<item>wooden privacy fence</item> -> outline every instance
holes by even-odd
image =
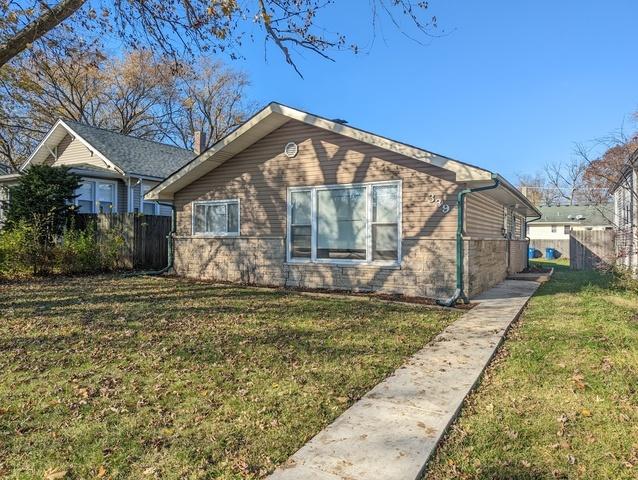
[[[615,232],[612,230],[586,230],[582,231],[572,231],[570,234],[570,265],[572,269],[581,270],[595,269],[600,267],[609,266],[614,264],[616,255],[615,246]]]
[[[167,237],[171,230],[171,217],[163,216],[142,215],[134,213],[127,213],[123,214],[86,214],[81,216],[85,226],[94,220],[98,235],[114,231],[121,235],[124,241],[119,257],[118,264],[120,268],[131,269],[161,269],[167,265],[168,257],[168,248]]]

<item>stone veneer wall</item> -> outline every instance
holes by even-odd
[[[465,244],[465,282],[466,294],[469,296],[474,296],[504,280],[507,275],[507,239],[468,239]]]
[[[396,293],[411,296],[439,297],[448,296],[453,292],[455,283],[455,241],[446,239],[404,239],[402,245],[402,267],[359,265],[342,265],[286,263],[285,239],[276,237],[264,238],[249,237],[229,238],[177,237],[175,243],[175,273],[186,277],[260,285],[312,288],[338,289],[360,291],[376,291],[384,293]]]
[[[288,287],[336,289],[359,291],[371,291],[437,298],[448,297],[455,289],[455,239],[405,239],[402,244],[402,267],[391,267],[364,265],[342,265],[286,263],[285,254],[285,239],[276,237],[264,238],[249,237],[229,238],[177,237],[175,244],[175,272],[182,276],[226,282]],[[465,240],[465,272],[466,290],[469,295],[475,295],[497,284],[507,276],[507,240]],[[526,241],[510,241],[510,247],[512,251],[511,265],[517,272],[525,268]]]

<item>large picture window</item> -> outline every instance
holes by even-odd
[[[218,201],[195,202],[193,206],[193,234],[198,234],[216,236],[235,236],[239,235],[239,226],[240,222],[239,215],[239,200],[224,200]]]
[[[288,261],[307,261],[343,263],[367,263],[371,262],[397,264],[400,260],[400,219],[401,215],[400,182],[385,182],[361,185],[308,187],[290,189],[288,196]]]

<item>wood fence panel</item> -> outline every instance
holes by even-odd
[[[131,213],[123,214],[91,214],[81,215],[77,225],[81,228],[85,228],[94,220],[97,235],[105,235],[110,232],[121,235],[123,239],[123,245],[118,256],[118,267],[124,269],[161,269],[167,265],[168,257],[168,247],[167,238],[171,229],[171,218],[166,216],[150,216]]]
[[[167,236],[170,232],[171,224],[171,218],[164,216],[156,216],[136,215],[134,218],[134,268],[157,269],[163,268],[167,264],[168,256],[168,249]]]
[[[588,270],[611,265],[614,263],[616,254],[615,249],[615,232],[612,230],[587,230],[583,231],[572,231],[570,234],[570,268],[578,270]]]
[[[545,257],[546,248],[554,248],[558,254],[558,258],[569,258],[570,254],[570,239],[530,239],[530,247],[535,249],[539,252],[542,257]]]

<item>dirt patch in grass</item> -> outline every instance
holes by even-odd
[[[265,476],[348,407],[458,317],[459,313],[376,300],[362,301],[346,297],[319,298],[284,291],[213,285],[170,278],[102,276],[25,281],[0,284],[0,477],[16,479],[69,478],[196,478],[251,479]]]
[[[638,323],[632,320],[638,307],[638,295],[614,288],[610,277],[595,272],[574,272],[560,267],[550,282],[541,286],[516,326],[511,332],[495,362],[488,370],[478,389],[467,401],[461,415],[430,465],[427,479],[604,479],[638,479]]]

